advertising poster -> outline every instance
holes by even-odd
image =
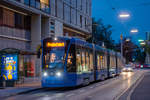
[[[2,76],[4,80],[17,80],[18,78],[18,56],[15,54],[5,54],[7,55],[2,55],[1,58],[1,69],[2,73],[1,71],[2,75]]]

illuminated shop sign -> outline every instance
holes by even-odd
[[[58,43],[47,42],[46,46],[49,47],[64,47],[66,45],[62,42],[58,42],[60,43],[56,42]]]
[[[17,55],[13,54],[5,54],[7,55],[2,55],[1,59],[2,71],[1,69],[2,73],[2,76],[4,80],[17,80],[18,78],[18,59]]]

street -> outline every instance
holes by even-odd
[[[148,13],[150,8],[150,0],[0,0],[0,100],[150,100],[150,57],[150,13]]]
[[[134,72],[125,72],[121,73],[121,75],[114,78],[109,79],[101,82],[97,82],[89,85],[89,86],[84,87],[70,88],[52,89],[44,89],[28,93],[20,95],[8,97],[9,98],[3,98],[3,100],[118,100],[133,84],[143,76],[143,74],[147,72],[149,70],[134,70]]]

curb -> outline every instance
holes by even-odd
[[[15,96],[25,94],[36,91],[41,90],[44,88],[38,88],[34,89],[26,90],[24,91],[12,94],[5,96],[0,97],[0,98],[4,98],[2,99],[7,98],[13,96]]]

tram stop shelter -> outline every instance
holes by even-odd
[[[24,78],[26,76],[30,76],[30,77],[34,76],[34,65],[36,64],[32,63],[25,63],[24,59],[25,60],[29,61],[28,62],[32,59],[31,58],[30,56],[34,56],[37,54],[27,51],[25,51],[12,48],[5,48],[7,49],[2,49],[0,52],[0,88],[3,87],[11,87],[15,86],[15,82],[18,82],[24,74]],[[23,65],[23,69],[22,67]],[[28,67],[29,66],[31,67]]]

